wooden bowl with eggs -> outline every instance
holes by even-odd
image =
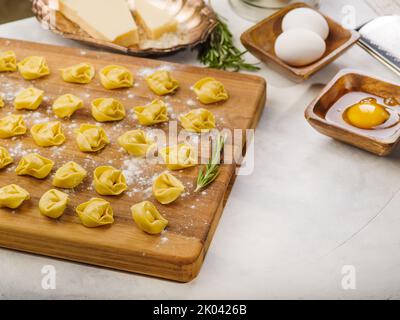
[[[346,29],[336,22],[305,3],[295,3],[286,7],[260,22],[242,34],[241,41],[246,48],[255,56],[266,63],[273,62],[293,78],[298,81],[303,81],[336,59],[357,42],[360,36],[358,32]],[[317,60],[304,65],[293,63],[290,64],[279,58],[276,52],[275,47],[277,40],[283,34],[282,23],[286,15],[291,11],[300,8],[305,8],[313,10],[326,20],[329,34],[325,41],[325,49]],[[319,50],[321,40],[316,39],[313,43],[316,48],[310,48],[311,40],[315,40],[312,35],[306,34],[303,42],[298,42],[297,45],[306,43],[307,48],[304,55],[312,54],[312,49]],[[286,47],[287,56],[289,53],[297,54],[296,43]]]
[[[341,70],[314,100],[305,111],[305,117],[312,127],[322,134],[357,147],[380,156],[386,156],[392,153],[400,140],[400,85],[383,80],[351,70]],[[346,114],[352,109],[358,111],[350,122]],[[388,110],[387,117],[381,119],[383,110],[376,109],[374,114],[374,104],[382,109]],[[360,109],[364,108],[364,114],[360,114]]]

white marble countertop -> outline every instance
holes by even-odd
[[[264,299],[287,298],[400,298],[400,151],[388,158],[381,158],[320,135],[307,124],[303,114],[309,103],[338,70],[349,67],[359,69],[398,82],[399,78],[357,46],[307,82],[296,85],[277,74],[264,64],[258,74],[268,80],[268,102],[256,133],[255,170],[251,176],[238,176],[199,276],[187,285],[33,255],[0,249],[0,299],[22,298],[47,299],[53,298],[116,299],[201,299],[244,298]],[[70,46],[80,46],[76,42],[65,40],[45,30],[32,18],[0,26],[0,36]],[[226,0],[217,0],[216,10],[226,17],[235,35],[244,31],[251,24],[234,15]],[[56,290],[44,290],[41,285],[42,277],[41,269],[45,265],[53,265],[57,272]],[[342,13],[342,5],[353,1],[324,0],[321,9],[340,21]],[[355,290],[344,290],[342,285],[344,266],[354,266],[356,285]],[[196,64],[194,52],[182,52],[166,60]],[[356,14],[363,13],[359,20],[372,13],[359,9]]]

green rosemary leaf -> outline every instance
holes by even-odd
[[[234,46],[233,40],[233,36],[228,27],[227,24],[218,17],[218,24],[206,43],[200,46],[199,51],[198,58],[200,62],[209,67],[233,71],[245,70],[250,71],[256,71],[260,69],[257,65],[245,62],[243,55],[248,51],[241,52],[238,48]]]
[[[194,192],[197,192],[202,189],[203,189],[209,185],[218,177],[221,161],[221,153],[224,147],[225,139],[222,135],[219,135],[217,139],[215,147],[212,152],[212,155],[208,163],[204,167],[200,168],[197,179],[197,186]]]

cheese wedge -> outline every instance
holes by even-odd
[[[111,42],[119,45],[128,47],[137,44],[139,41],[138,29],[130,10],[125,0],[59,0],[59,10],[69,19],[80,26],[84,30],[95,39]]]
[[[177,31],[178,23],[173,17],[163,10],[153,5],[147,0],[135,0],[135,9],[134,13],[136,20],[145,30],[148,38],[155,40],[160,38],[163,34]]]

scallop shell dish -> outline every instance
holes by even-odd
[[[138,44],[132,45],[128,47],[122,45],[92,37],[77,24],[67,18],[60,10],[59,0],[33,0],[33,11],[38,20],[44,28],[48,29],[66,38],[76,40],[94,46],[106,49],[110,49],[129,54],[142,56],[149,55],[160,55],[178,51],[187,48],[192,48],[201,43],[205,42],[217,24],[217,19],[215,14],[210,7],[205,4],[203,0],[147,0],[151,5],[161,10],[172,17],[176,21],[177,25],[175,32],[168,32],[156,39],[151,39],[143,26],[138,22],[138,33],[139,37]],[[134,17],[135,7],[135,0],[125,0]]]

